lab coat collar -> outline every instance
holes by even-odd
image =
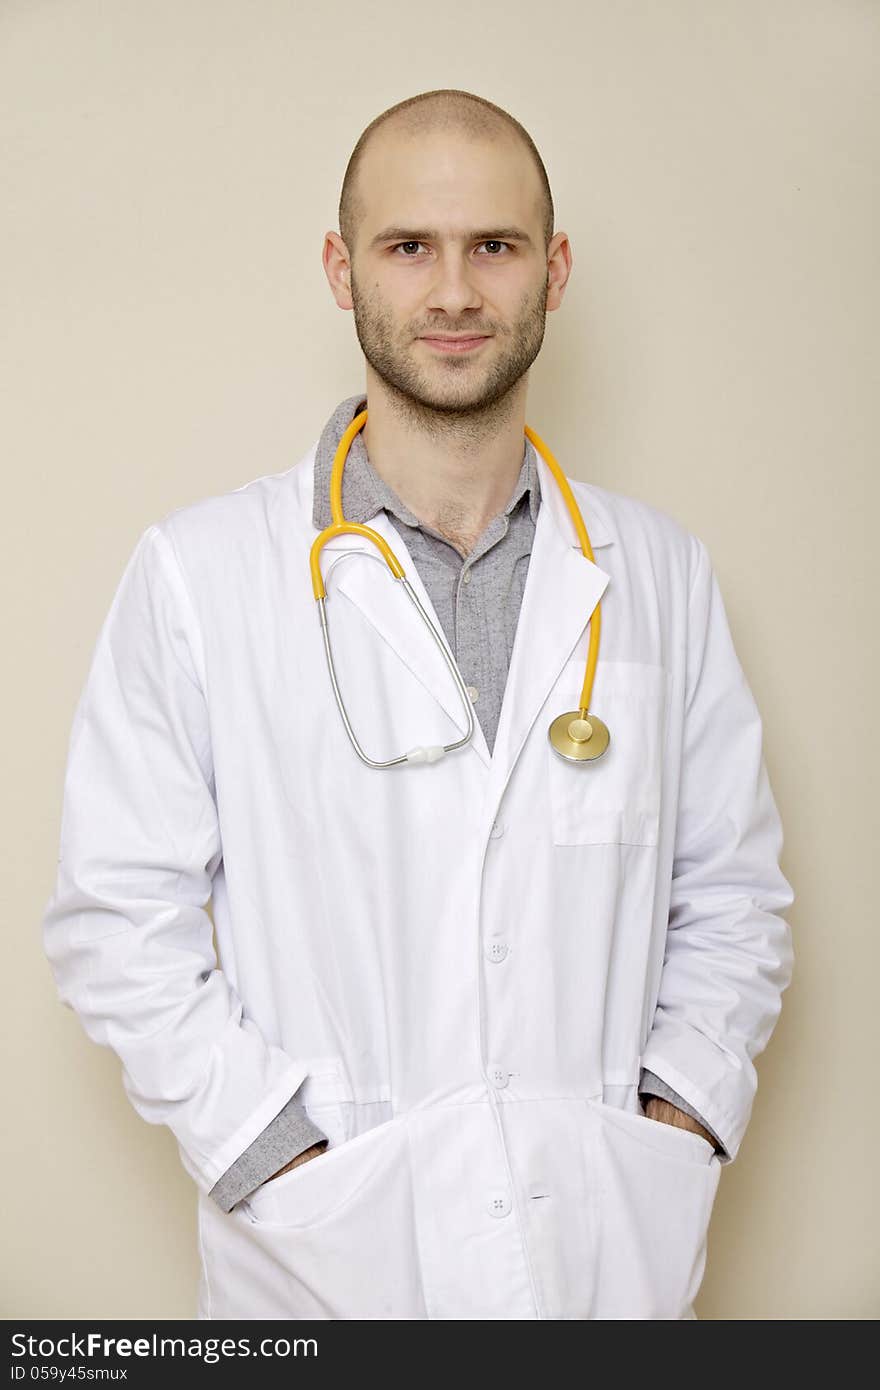
[[[491,763],[494,789],[500,797],[533,724],[540,715],[566,663],[572,657],[594,611],[610,581],[610,573],[596,562],[596,552],[614,543],[610,521],[600,498],[589,484],[573,486],[595,556],[592,561],[584,555],[560,489],[547,464],[537,456],[542,500]],[[547,724],[564,710],[553,708]]]

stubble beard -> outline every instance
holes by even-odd
[[[364,356],[384,385],[396,409],[429,433],[476,429],[481,434],[509,414],[513,392],[536,359],[545,335],[548,286],[545,282],[537,296],[523,302],[521,311],[510,328],[495,329],[495,342],[487,349],[494,354],[488,370],[476,359],[472,360],[466,355],[429,358],[428,350],[417,345],[415,332],[395,328],[390,309],[361,293],[352,275],[351,288],[356,333]],[[466,324],[446,332],[468,331]]]

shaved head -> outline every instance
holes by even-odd
[[[438,89],[417,95],[393,106],[374,119],[362,133],[350,157],[343,180],[339,208],[340,235],[353,256],[360,227],[366,212],[365,195],[360,183],[361,168],[366,150],[384,136],[415,140],[435,133],[458,134],[473,141],[514,140],[526,150],[537,174],[536,213],[543,230],[545,251],[553,237],[554,209],[549,182],[543,162],[531,138],[521,124],[506,111],[481,97],[456,89]]]

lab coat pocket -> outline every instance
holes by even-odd
[[[375,1149],[385,1125],[378,1125],[350,1140],[330,1145],[322,1152],[286,1172],[263,1183],[245,1199],[243,1204],[253,1222],[293,1228],[312,1225],[342,1211],[348,1202],[354,1199],[365,1176],[361,1153],[365,1148],[367,1160],[371,1150]]]
[[[208,1256],[213,1267],[212,1316],[216,1318],[416,1319],[426,1317],[415,1231],[408,1135],[405,1115],[398,1115],[369,1128],[265,1184],[226,1215],[205,1210]]]
[[[610,740],[607,750],[596,760],[576,763],[563,759],[548,742],[547,752],[553,843],[561,845],[615,843],[656,845],[659,833],[664,739],[670,677],[663,666],[644,663],[599,660],[590,708],[609,728]],[[581,658],[568,662],[552,694],[553,715],[578,708],[585,668]]]
[[[708,1226],[720,1175],[720,1160],[711,1144],[696,1133],[597,1101],[590,1101],[599,1126],[598,1178],[600,1191],[599,1253],[593,1318],[680,1319],[693,1317],[692,1303],[702,1281],[706,1263]]]

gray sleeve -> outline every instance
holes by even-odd
[[[639,1093],[645,1093],[663,1098],[675,1105],[689,1115],[705,1128],[712,1136],[715,1141],[716,1148],[728,1155],[721,1141],[712,1129],[698,1112],[674,1090],[657,1075],[646,1069],[642,1069]]]
[[[294,1096],[250,1145],[221,1176],[210,1190],[209,1196],[227,1213],[235,1204],[273,1176],[292,1159],[312,1145],[329,1142],[327,1137],[309,1118],[302,1105]]]

